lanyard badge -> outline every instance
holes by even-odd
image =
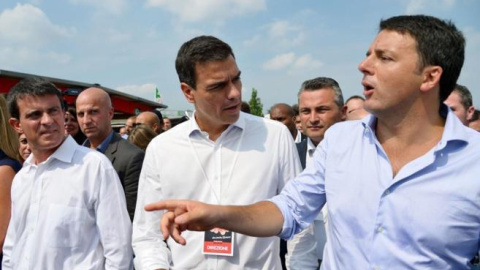
[[[205,231],[204,235],[203,254],[210,255],[233,256],[234,246],[234,232],[233,232],[219,228],[215,228],[209,231]]]

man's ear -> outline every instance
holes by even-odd
[[[345,104],[340,111],[341,115],[341,121],[346,121],[346,117],[348,108]]]
[[[428,66],[423,69],[422,74],[423,72],[423,81],[420,87],[420,90],[424,92],[428,92],[432,89],[436,88],[437,85],[439,85],[442,73],[443,73],[443,69],[439,66]]]
[[[467,121],[471,121],[472,117],[473,119],[473,115],[475,111],[475,110],[474,106],[470,106],[467,111],[466,119]]]
[[[182,82],[180,86],[181,86],[181,89],[188,102],[193,104],[195,103],[195,99],[194,94],[193,94],[195,90],[187,84]]]
[[[111,119],[112,121],[114,114],[114,108],[112,108],[114,107],[110,108],[108,113],[110,121]]]
[[[23,133],[23,131],[20,124],[19,120],[15,118],[10,118],[9,121],[9,123],[12,127],[17,133]]]

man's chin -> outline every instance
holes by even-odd
[[[236,122],[239,118],[240,112],[236,112],[238,113],[233,113],[228,115],[225,120],[228,124],[232,124]]]
[[[40,142],[40,147],[43,149],[54,149],[59,147],[63,141],[65,137],[63,136],[59,136],[59,137],[54,139],[48,140],[47,140]]]

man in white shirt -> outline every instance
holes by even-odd
[[[181,84],[181,89],[187,100],[195,106],[195,113],[193,118],[156,137],[148,146],[140,178],[138,199],[133,228],[133,247],[136,255],[135,262],[136,269],[281,269],[279,254],[279,237],[256,238],[224,231],[217,227],[211,232],[187,232],[183,235],[188,241],[188,245],[181,245],[169,240],[165,243],[158,224],[162,216],[162,212],[145,212],[144,205],[161,199],[184,198],[194,199],[209,203],[236,205],[250,203],[267,198],[280,192],[286,181],[301,171],[297,153],[290,133],[283,124],[240,112],[242,84],[240,78],[240,73],[230,46],[217,38],[209,36],[201,36],[184,43],[179,51],[176,61],[176,68]]]
[[[131,232],[131,225],[127,211],[123,191],[115,171],[107,158],[97,152],[78,145],[70,136],[64,137],[64,123],[65,111],[62,105],[61,92],[54,85],[43,79],[37,78],[28,78],[21,81],[9,91],[8,102],[11,115],[10,123],[17,132],[23,132],[28,140],[32,153],[25,162],[23,168],[14,179],[11,192],[12,197],[12,214],[3,251],[3,269],[131,269],[132,253],[130,236]]]
[[[310,166],[313,161],[313,155],[319,143],[323,140],[325,133],[332,125],[345,119],[345,115],[342,109],[344,105],[342,92],[338,83],[333,79],[326,77],[319,77],[303,82],[298,94],[299,114],[303,130],[308,138],[297,145],[301,163],[303,168]],[[318,269],[323,259],[323,252],[327,239],[326,235],[327,213],[326,205],[315,219],[313,224],[298,234],[291,240],[287,242],[288,253],[286,259],[288,269],[297,270]]]

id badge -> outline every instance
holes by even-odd
[[[203,254],[212,255],[229,256],[233,256],[234,242],[234,232],[233,232],[219,228],[215,228],[209,231],[205,231],[204,235]]]

